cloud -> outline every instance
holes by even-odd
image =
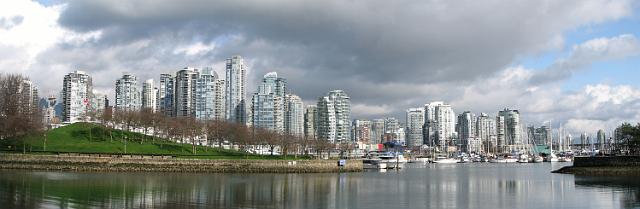
[[[636,56],[640,55],[640,43],[634,35],[630,34],[624,34],[610,38],[601,38],[593,39],[579,45],[573,46],[572,51],[568,58],[559,60],[551,66],[543,71],[537,73],[531,80],[532,84],[537,85],[549,82],[553,82],[571,77],[574,73],[585,69],[593,63],[600,61],[619,59]]]
[[[595,110],[587,108],[592,98],[602,98],[586,92],[563,92],[557,82],[540,82],[550,80],[561,81],[596,61],[618,59],[633,56],[637,49],[637,40],[632,34],[596,39],[571,47],[569,55],[545,70],[524,68],[514,61],[521,58],[565,49],[564,33],[583,27],[590,27],[631,16],[634,6],[632,1],[593,0],[589,1],[437,1],[340,1],[336,0],[305,2],[290,0],[262,1],[257,0],[241,1],[224,0],[213,2],[197,0],[174,1],[164,0],[130,1],[126,2],[102,0],[88,1],[72,0],[46,7],[30,1],[13,1],[0,5],[0,18],[13,24],[0,30],[0,70],[6,72],[18,69],[36,81],[46,93],[59,91],[64,74],[77,69],[85,70],[93,76],[95,88],[102,92],[113,92],[114,81],[124,72],[131,72],[143,80],[151,78],[157,79],[160,73],[172,73],[185,66],[213,66],[222,76],[225,58],[238,54],[243,56],[248,66],[248,94],[252,93],[264,73],[274,71],[288,80],[288,88],[303,98],[307,104],[313,104],[318,97],[333,89],[344,89],[352,99],[354,119],[393,116],[404,119],[404,110],[437,100],[450,101],[456,110],[469,110],[492,113],[505,107],[522,109],[530,121],[541,121],[556,116],[562,121],[579,118],[600,121],[604,114],[592,114]],[[619,98],[619,105],[634,105],[634,100]],[[625,93],[619,86],[610,86],[611,91]],[[616,103],[608,97],[602,104]],[[572,100],[571,104],[557,104],[565,100]],[[22,21],[14,21],[14,17],[24,17]],[[591,92],[597,92],[598,85],[594,85]]]

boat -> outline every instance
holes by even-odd
[[[449,164],[454,163],[458,163],[459,161],[458,159],[452,158],[447,158],[439,156],[439,157],[435,158],[437,159],[433,161],[434,163]]]
[[[499,157],[491,160],[488,162],[495,163],[514,163],[518,162],[518,159],[511,156],[507,156],[506,158],[504,157]]]
[[[572,158],[569,156],[564,156],[566,157],[562,157],[558,158],[558,161],[561,162],[572,162]]]
[[[472,161],[468,158],[470,157],[464,156],[463,157],[462,156],[458,162],[459,163],[468,163]]]
[[[387,168],[387,164],[381,161],[383,160],[379,159],[364,159],[363,162],[363,168],[366,169],[385,169]]]
[[[523,154],[521,155],[520,156],[518,160],[518,163],[529,163],[529,155],[525,154]]]
[[[543,160],[546,162],[559,162],[559,158],[553,153],[552,153]]]
[[[416,157],[415,160],[416,162],[420,162],[425,163],[430,162],[430,158],[424,157]]]
[[[534,155],[533,162],[536,163],[540,163],[544,161],[544,158],[540,156],[536,155],[535,157]]]
[[[408,161],[401,153],[386,152],[384,153],[379,153],[379,155],[375,155],[370,156],[373,157],[370,159],[380,159],[382,163],[386,164],[387,169],[392,169],[403,168],[405,163],[409,162]]]

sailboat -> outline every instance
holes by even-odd
[[[553,138],[551,133],[551,138],[549,140],[550,152],[550,156],[548,157],[548,161],[551,162],[558,162],[559,160],[558,158],[553,151]],[[552,130],[551,125],[551,120],[549,120],[549,130]]]

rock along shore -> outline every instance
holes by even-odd
[[[86,171],[109,172],[191,172],[214,173],[317,173],[340,172],[359,172],[363,171],[363,165],[361,160],[348,160],[343,167],[338,166],[336,160],[229,160],[195,159],[174,159],[167,157],[153,156],[123,156],[101,155],[41,155],[19,154],[0,154],[0,169],[54,170],[63,171]]]
[[[602,156],[598,157],[575,157],[574,160],[573,166],[567,166],[551,172],[555,173],[597,176],[640,176],[640,156]]]

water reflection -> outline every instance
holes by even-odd
[[[0,207],[5,208],[542,208],[627,208],[638,207],[640,181],[633,179],[587,178],[548,173],[555,168],[548,164],[497,164],[411,165],[401,171],[330,174],[198,174],[176,173],[78,173],[54,172],[0,171]]]

